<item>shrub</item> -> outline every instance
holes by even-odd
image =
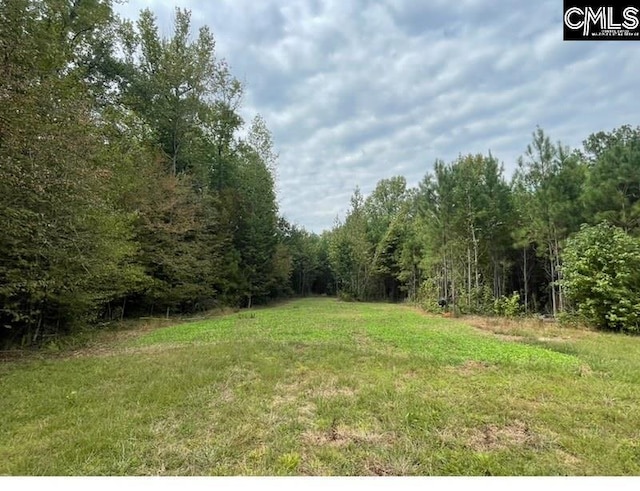
[[[583,226],[580,231],[568,240],[564,257],[562,286],[566,289],[567,298],[573,303],[578,313],[589,323],[598,328],[640,333],[640,241],[619,228],[604,223],[596,226]]]
[[[356,297],[350,292],[345,290],[339,290],[337,294],[339,300],[341,301],[350,302],[354,302],[356,301]]]
[[[418,302],[422,309],[423,309],[427,312],[434,313],[441,313],[444,309],[437,303],[440,299],[438,286],[436,280],[430,278],[422,282],[419,289],[418,296]]]
[[[507,317],[516,317],[522,313],[522,306],[520,303],[520,296],[518,292],[513,292],[512,296],[502,296],[494,300],[493,312],[495,315]]]

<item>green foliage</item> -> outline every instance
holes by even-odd
[[[372,256],[371,245],[367,238],[367,224],[364,206],[364,201],[360,191],[357,187],[351,199],[351,206],[344,223],[337,225],[332,234],[329,246],[329,259],[334,276],[335,275],[338,291],[343,291],[357,300],[365,300],[370,292],[372,274]]]
[[[330,265],[329,252],[330,233],[319,235],[310,233],[303,229],[289,223],[284,219],[280,219],[279,225],[282,244],[290,254],[291,262],[290,287],[293,293],[300,296],[306,296],[312,294],[330,294],[335,293],[335,279]]]
[[[560,143],[554,144],[540,127],[533,134],[532,144],[528,145],[524,158],[519,159],[518,168],[514,176],[513,185],[518,207],[517,217],[518,225],[512,234],[518,246],[524,248],[526,255],[528,247],[533,247],[537,254],[546,261],[545,270],[548,285],[549,307],[554,315],[564,310],[564,293],[561,285],[557,281],[563,258],[562,250],[567,237],[577,231],[585,215],[581,199],[586,170],[585,164],[576,152],[571,152]],[[523,265],[523,276],[529,273]],[[528,302],[528,285],[526,293]]]
[[[586,158],[589,164],[589,171],[584,193],[584,200],[593,224],[606,221],[636,235],[640,230],[640,127],[635,128],[625,125],[609,133],[599,132],[589,137],[584,143]]]
[[[594,226],[583,226],[579,233],[569,239],[566,247],[562,281],[572,302],[580,315],[589,323],[599,328],[632,332],[640,332],[640,241],[617,227],[605,223]]]
[[[444,310],[438,303],[442,297],[439,294],[439,289],[436,280],[432,278],[430,278],[423,281],[420,286],[418,294],[418,304],[426,311],[432,313],[440,313]]]
[[[358,300],[351,292],[344,290],[339,290],[337,294],[337,298],[342,301],[347,302],[353,302]]]
[[[241,145],[239,149],[240,160],[238,167],[239,184],[238,182],[239,198],[236,204],[236,230],[234,234],[234,244],[239,252],[240,261],[239,265],[242,276],[240,292],[247,300],[247,305],[251,306],[253,299],[265,300],[275,286],[273,274],[277,240],[277,208],[273,177],[269,165],[271,151],[267,149],[267,155],[261,155],[265,150],[263,146]],[[270,148],[270,134],[261,135],[263,145],[266,138],[268,148]],[[250,140],[255,130],[255,125],[250,134]],[[253,140],[260,139],[254,135]]]
[[[511,247],[508,231],[513,220],[509,187],[504,180],[501,167],[491,155],[466,155],[449,164],[440,161],[436,162],[433,174],[427,174],[421,184],[416,197],[419,236],[423,238],[424,250],[420,265],[423,277],[431,277],[437,284],[439,298],[445,298],[464,313],[481,313],[487,310],[487,303],[484,299],[485,288],[490,288],[493,295],[500,296],[509,273],[509,261],[505,259]]]
[[[196,311],[218,305],[262,301],[287,292],[289,252],[278,243],[274,174],[277,157],[265,121],[256,117],[247,142],[242,142],[235,134],[243,123],[237,111],[243,89],[224,61],[216,58],[214,38],[206,27],[192,40],[190,12],[176,9],[175,28],[170,38],[161,38],[153,12],[144,10],[136,24],[115,20],[109,1],[64,2],[41,0],[19,0],[2,6],[0,37],[2,103],[0,107],[0,220],[8,225],[0,238],[0,339],[28,343],[95,321],[98,317],[117,318],[127,313]]]
[[[493,311],[494,315],[512,318],[521,315],[523,312],[520,296],[518,292],[514,292],[509,296],[502,296],[494,300]]]
[[[108,16],[103,10],[106,4],[91,2],[79,6],[53,2],[15,2],[2,19],[6,26],[1,33],[0,46],[5,64],[0,85],[6,88],[0,108],[0,161],[0,219],[6,226],[0,239],[0,323],[3,327],[0,337],[25,342],[37,341],[44,335],[66,330],[95,318],[103,305],[127,292],[138,291],[147,283],[142,269],[135,261],[137,246],[132,240],[134,215],[118,207],[115,199],[113,171],[119,155],[110,153],[107,130],[95,122],[94,103],[84,84],[81,71],[72,69],[80,52],[95,39],[95,32]],[[39,48],[50,55],[46,57],[37,56]],[[23,32],[29,38],[17,43]],[[63,21],[50,22],[49,16]]]

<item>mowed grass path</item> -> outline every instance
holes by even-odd
[[[544,333],[533,328],[516,329],[508,336],[482,331],[455,320],[427,316],[399,305],[346,303],[324,298],[314,298],[150,331],[115,343],[107,349],[75,356],[3,363],[0,369],[0,474],[29,475],[640,475],[640,338],[545,327]]]

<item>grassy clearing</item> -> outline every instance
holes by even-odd
[[[640,475],[640,338],[564,329],[553,326],[472,322],[483,329],[456,320],[425,316],[411,308],[384,304],[353,304],[318,298],[295,301],[276,307],[150,330],[112,342],[108,349],[92,350],[83,356],[4,363],[0,368],[2,422],[0,428],[0,474],[30,475]]]

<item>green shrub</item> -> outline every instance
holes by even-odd
[[[568,298],[576,308],[578,314],[589,323],[598,328],[640,333],[640,241],[619,228],[604,223],[596,226],[583,226],[580,231],[569,239],[565,250],[562,282]]]
[[[439,295],[439,288],[435,279],[430,278],[422,282],[419,289],[418,296],[418,302],[421,308],[430,313],[439,313],[443,311],[442,307],[439,306],[438,302],[440,298]]]
[[[339,290],[337,294],[339,300],[342,301],[348,302],[352,302],[356,301],[356,299],[354,295],[350,292],[345,290]]]
[[[498,316],[511,317],[515,317],[522,314],[522,306],[520,303],[520,296],[518,292],[513,292],[512,296],[502,296],[494,300],[493,313]]]

